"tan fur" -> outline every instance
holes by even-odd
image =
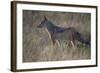
[[[50,34],[47,29],[46,27],[45,29],[48,34],[51,41],[52,43],[52,39]],[[58,40],[56,40],[57,45],[60,47],[60,44]],[[53,43],[50,44],[55,45]]]
[[[75,46],[72,40],[71,43],[74,49],[75,49]]]
[[[58,46],[60,47],[60,44],[58,40],[56,40]]]
[[[52,42],[52,39],[50,34],[47,29],[46,27],[45,29],[48,34],[51,41]],[[52,44],[53,43],[51,43],[51,44]]]

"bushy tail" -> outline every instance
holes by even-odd
[[[90,36],[87,40],[85,37],[84,38],[82,34],[78,32],[75,28],[71,27],[67,28],[67,30],[70,30],[72,32],[73,38],[77,40],[83,44],[90,46],[90,40],[91,42]]]
[[[90,37],[89,39],[85,39],[79,32],[76,32],[75,35],[76,35],[76,39],[82,43],[83,44],[91,46],[90,45]]]

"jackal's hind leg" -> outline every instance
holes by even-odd
[[[75,42],[71,41],[71,42],[73,49],[77,48],[75,46]]]
[[[57,45],[60,47],[60,44],[58,40],[56,40]]]
[[[69,48],[70,44],[70,42],[68,40],[66,43],[66,47]]]

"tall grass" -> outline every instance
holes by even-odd
[[[70,60],[75,60],[90,59],[91,57],[91,51],[90,47],[87,47],[82,44],[78,44],[80,45],[76,47],[78,48],[73,49],[73,47],[67,47],[65,43],[62,41],[60,42],[60,46],[53,47],[51,43],[51,40],[50,40],[48,35],[46,31],[43,29],[41,29],[37,28],[37,26],[44,18],[45,15],[48,19],[49,20],[56,25],[59,26],[67,28],[70,27],[70,26],[76,28],[78,32],[82,33],[83,36],[87,38],[89,35],[90,37],[90,28],[91,30],[90,25],[91,20],[90,22],[91,15],[88,13],[77,13],[65,12],[67,13],[63,12],[57,12],[41,11],[35,11],[27,10],[23,10],[23,62],[31,62],[48,61],[53,61]]]

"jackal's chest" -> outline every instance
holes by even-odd
[[[47,28],[45,28],[45,30],[47,33],[50,39],[51,39],[51,35],[50,30],[49,32]]]

